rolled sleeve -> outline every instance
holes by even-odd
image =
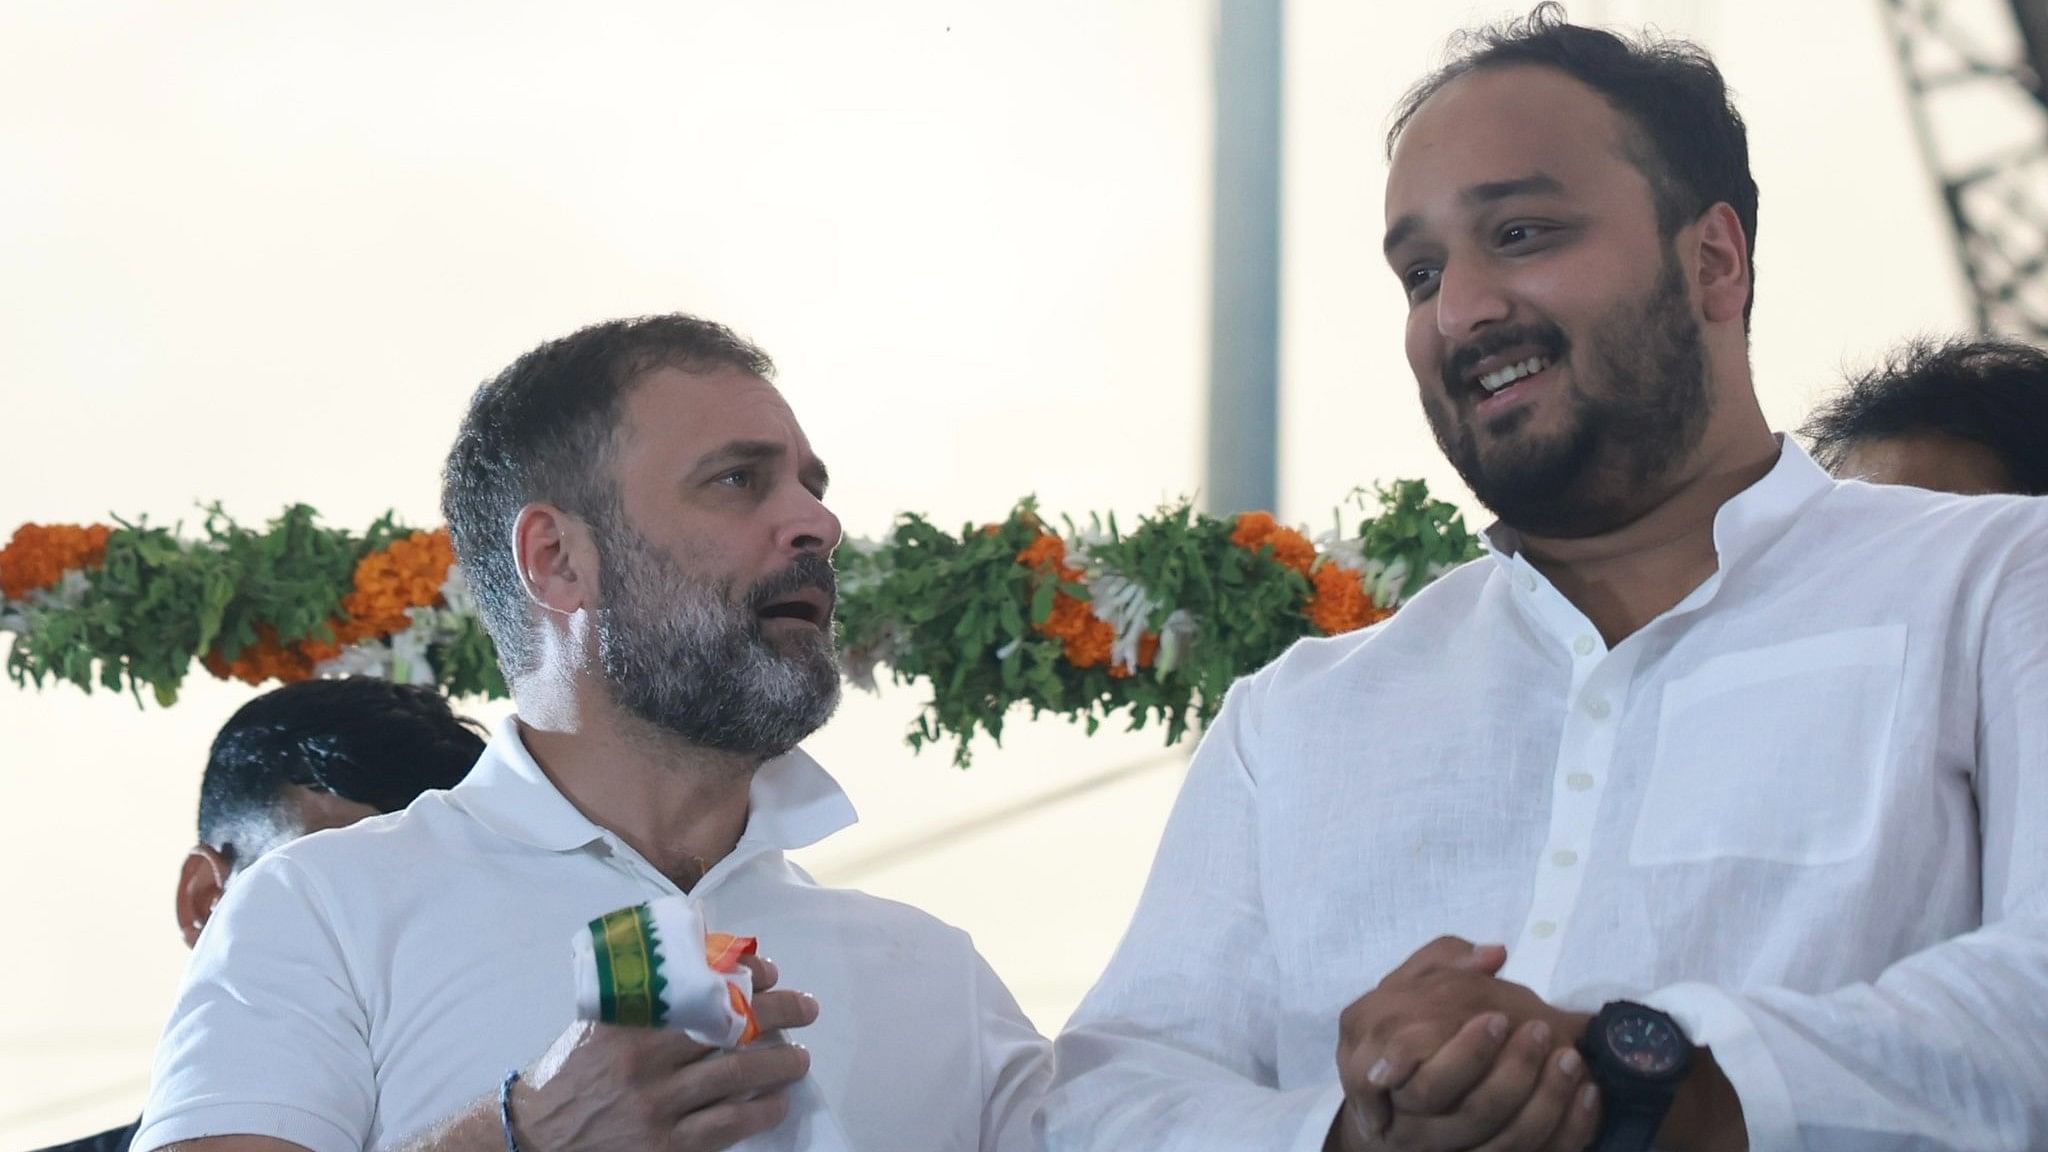
[[[1715,1062],[1742,1102],[1744,1123],[1751,1149],[1796,1147],[1799,1136],[1798,1119],[1784,1075],[1752,1020],[1733,997],[1714,987],[1701,984],[1679,984],[1644,997],[1646,1003],[1670,1014],[1695,1043],[1710,1049]]]

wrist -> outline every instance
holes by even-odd
[[[1699,1048],[1691,1072],[1680,1086],[1658,1133],[1658,1146],[1675,1152],[1748,1152],[1747,1131],[1738,1094],[1715,1062],[1709,1049]]]
[[[501,1085],[499,1096],[499,1119],[505,1152],[540,1152],[542,1146],[536,1139],[527,1125],[533,1115],[535,1089],[525,1079],[521,1072],[515,1070],[508,1073]]]

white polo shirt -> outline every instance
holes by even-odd
[[[152,1087],[133,1152],[212,1135],[260,1133],[324,1152],[390,1147],[461,1111],[543,1053],[573,1018],[571,934],[599,914],[680,890],[623,841],[582,816],[541,773],[508,717],[469,778],[451,791],[427,793],[404,812],[304,838],[267,855],[233,883],[198,944],[156,1056]],[[716,930],[756,936],[780,968],[782,985],[816,995],[821,1019],[794,1035],[812,1051],[811,1077],[855,1148],[870,1150],[1025,1150],[1048,1070],[1048,1048],[964,933],[912,908],[861,893],[822,887],[783,856],[853,823],[852,803],[822,768],[800,751],[765,764],[752,783],[750,821],[736,848],[693,889]]]

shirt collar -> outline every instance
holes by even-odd
[[[1780,457],[1766,475],[1724,503],[1716,514],[1713,531],[1717,555],[1722,569],[1762,550],[1782,535],[1811,500],[1834,486],[1835,482],[1792,437],[1780,435]],[[1481,534],[1493,560],[1511,574],[1522,564],[1520,533],[1498,520]]]
[[[478,763],[450,795],[466,812],[494,831],[546,851],[570,851],[605,838],[606,831],[583,815],[549,780],[520,739],[516,716],[505,717]],[[762,764],[751,781],[749,817],[739,844],[779,850],[792,850],[813,844],[857,822],[857,813],[844,791],[823,767],[799,748]]]

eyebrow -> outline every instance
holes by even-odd
[[[742,440],[728,443],[707,453],[700,460],[698,470],[733,463],[762,463],[778,461],[785,457],[787,450],[783,445],[774,441]],[[803,463],[799,470],[799,480],[821,497],[829,485],[829,471],[822,461],[812,458]]]
[[[1565,191],[1562,183],[1555,178],[1540,172],[1525,177],[1480,183],[1463,190],[1460,201],[1472,206],[1484,205],[1519,196],[1532,195],[1557,195]],[[1421,218],[1413,213],[1400,218],[1389,227],[1383,245],[1383,253],[1390,254],[1397,247],[1408,240],[1422,226]]]

